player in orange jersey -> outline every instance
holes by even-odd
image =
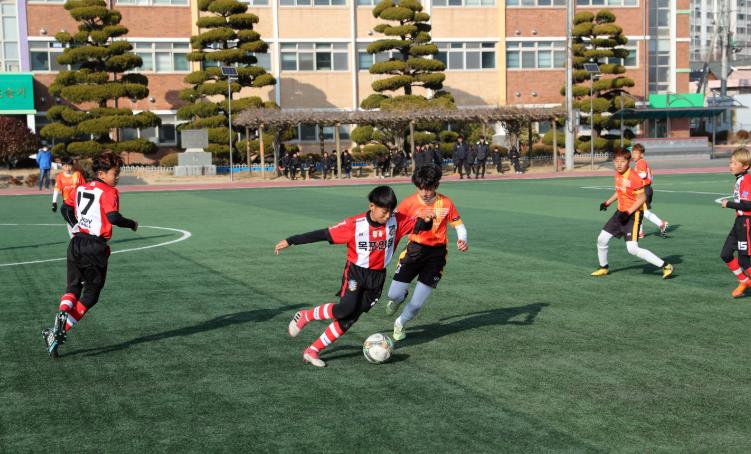
[[[667,230],[669,223],[660,219],[655,213],[651,211],[652,199],[653,199],[652,180],[653,176],[650,168],[644,157],[645,150],[643,144],[637,143],[631,148],[632,156],[634,163],[634,171],[641,177],[644,182],[644,188],[646,200],[646,207],[644,210],[644,219],[648,220],[658,226],[662,236]],[[639,238],[644,238],[643,223],[639,233]]]
[[[77,187],[87,183],[81,173],[73,170],[73,160],[69,157],[62,158],[62,165],[63,171],[57,174],[55,181],[52,203],[52,211],[56,212],[58,207],[57,200],[59,194],[62,192],[63,204],[60,210],[61,214],[67,225],[69,236],[73,238],[73,227],[77,222],[72,194],[74,194]]]
[[[413,217],[434,216],[432,229],[409,235],[409,242],[399,258],[399,262],[388,292],[387,315],[393,315],[407,296],[410,283],[417,277],[418,281],[411,299],[399,317],[395,320],[393,338],[398,341],[405,338],[404,325],[416,316],[441,279],[447,256],[447,224],[451,224],[456,229],[458,238],[457,247],[459,251],[465,252],[468,248],[466,228],[453,203],[449,198],[436,192],[440,182],[441,171],[437,166],[429,165],[418,168],[412,176],[412,181],[417,188],[417,192],[403,201],[397,208],[397,212]]]
[[[662,275],[665,280],[674,273],[673,265],[667,263],[648,250],[638,247],[638,233],[643,217],[643,209],[646,199],[643,187],[643,180],[629,166],[632,154],[626,149],[616,150],[614,155],[615,175],[615,192],[608,200],[600,204],[600,211],[606,211],[608,206],[617,200],[618,204],[616,212],[605,225],[598,236],[597,245],[600,268],[590,275],[595,276],[604,276],[608,274],[608,244],[611,238],[616,237],[625,239],[628,252],[662,269]]]
[[[736,210],[734,225],[727,237],[721,252],[721,257],[728,267],[736,276],[739,281],[738,287],[730,294],[734,297],[742,297],[749,286],[751,288],[751,282],[746,274],[751,267],[751,261],[749,243],[751,243],[751,176],[748,172],[751,162],[751,152],[744,148],[739,148],[733,152],[729,166],[736,179],[733,195],[733,200],[722,200],[722,207]],[[737,250],[738,254],[737,260],[733,255]]]

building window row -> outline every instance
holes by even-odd
[[[435,42],[440,51],[434,57],[443,62],[448,70],[470,70],[495,69],[496,65],[495,52],[495,42]]]
[[[507,67],[510,69],[537,69],[564,68],[566,60],[566,49],[564,41],[508,41],[506,48]],[[629,50],[629,55],[625,58],[620,58],[612,57],[606,58],[600,63],[619,64],[625,67],[638,67],[638,48],[637,44],[630,44],[622,47]]]
[[[146,139],[158,145],[169,146],[176,146],[179,142],[179,133],[176,126],[183,122],[178,121],[175,114],[158,114],[162,121],[161,125],[157,127],[145,128],[126,128],[121,130],[121,140],[131,140],[139,138]]]
[[[322,132],[324,141],[334,141],[335,127],[333,126],[326,126],[322,127],[316,124],[301,124],[294,128],[296,134],[293,140],[301,141],[316,142],[320,141],[320,135]],[[340,125],[339,130],[341,140],[349,140],[349,125]]]
[[[548,7],[552,6],[561,7],[566,7],[566,0],[506,0],[506,6],[513,7]],[[576,5],[581,6],[638,6],[638,0],[576,0]]]
[[[150,5],[157,6],[189,6],[189,0],[116,0],[116,4],[124,6],[127,5],[146,6]],[[29,3],[52,3],[63,4],[67,0],[29,0]]]
[[[347,43],[281,43],[281,69],[284,71],[345,71],[349,70],[348,57],[348,47]]]
[[[187,54],[191,51],[189,43],[167,42],[131,42],[135,54],[142,58],[143,62],[142,66],[136,70],[140,72],[171,73],[184,72],[189,72],[190,68],[187,58]]]
[[[17,13],[15,1],[2,0],[0,4],[0,70],[7,72],[20,71],[19,44],[17,21]]]

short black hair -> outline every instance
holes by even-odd
[[[95,158],[93,160],[92,164],[92,168],[95,174],[100,171],[104,172],[108,172],[111,168],[116,168],[118,169],[124,165],[123,161],[121,157],[115,153],[111,151],[105,151]]]
[[[387,208],[392,211],[396,208],[398,200],[394,191],[390,186],[383,185],[375,188],[368,194],[368,201],[381,208]]]
[[[66,165],[72,165],[74,162],[73,158],[69,156],[64,156],[66,157],[61,158],[61,164]]]
[[[438,187],[443,172],[435,165],[427,165],[417,168],[412,176],[412,183],[419,189],[434,189]]]

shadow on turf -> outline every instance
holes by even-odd
[[[292,312],[303,307],[303,305],[289,305],[277,308],[246,311],[223,315],[192,326],[185,327],[150,335],[140,337],[117,344],[101,347],[92,348],[74,351],[60,356],[65,357],[78,355],[93,356],[124,350],[137,345],[150,342],[160,341],[172,338],[192,335],[204,332],[241,324],[252,322],[262,322],[267,321],[281,314]]]
[[[653,274],[657,275],[661,273],[660,269],[651,264],[647,263],[641,263],[621,268],[610,268],[610,274],[633,269],[641,269],[643,274]],[[665,262],[670,264],[677,265],[683,263],[682,259],[682,255],[673,255],[669,256],[661,257]],[[670,278],[674,278],[679,275],[675,272]]]
[[[399,348],[426,343],[442,337],[477,328],[489,326],[512,325],[531,326],[540,312],[550,304],[547,303],[534,303],[529,305],[507,308],[502,308],[457,315],[440,319],[439,323],[426,324],[407,329],[407,338],[396,343],[396,347]],[[339,354],[324,359],[332,359],[356,356],[362,353],[358,347],[350,346],[342,346],[331,351],[334,352],[342,350],[357,349],[357,352]],[[454,320],[448,323],[443,323],[449,320]]]
[[[128,238],[120,239],[108,242],[111,244],[116,244],[129,242],[142,240],[159,238],[168,237],[174,237],[174,234],[159,234],[161,235],[143,236]]]
[[[58,242],[53,242],[37,244],[20,246],[15,246],[0,248],[0,251],[4,251],[20,249],[33,248],[58,245],[61,244],[67,244],[69,241],[56,241]],[[173,236],[175,235],[169,234],[159,234],[161,235],[144,236],[131,238],[121,239],[113,241],[110,241],[110,244],[115,244],[148,239],[160,238]]]
[[[18,246],[14,246],[2,248],[0,248],[0,251],[4,251],[20,249],[33,248],[41,247],[50,246],[67,243],[67,241],[59,241],[57,242],[53,242],[37,244]]]
[[[679,224],[669,224],[666,234],[661,234],[658,230],[652,231],[648,233],[645,233],[645,237],[653,236],[658,237],[665,239],[668,239],[672,237],[672,233],[680,228],[682,226]],[[646,231],[649,229],[645,227],[644,230]]]

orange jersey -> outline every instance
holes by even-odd
[[[617,207],[619,211],[627,211],[633,206],[636,201],[637,195],[643,192],[644,182],[634,170],[629,169],[622,175],[616,172],[615,177],[615,188],[617,193],[618,207]]]
[[[66,175],[65,172],[61,172],[56,176],[55,183],[55,189],[62,193],[63,202],[73,206],[72,200],[71,196],[77,187],[86,184],[85,180],[79,171],[75,171],[70,175]]]
[[[447,245],[447,223],[455,227],[463,223],[452,201],[447,197],[441,194],[436,194],[436,197],[432,205],[428,205],[415,193],[402,201],[397,208],[398,212],[411,217],[421,217],[427,214],[434,214],[433,225],[431,230],[409,234],[409,241],[428,246]]]
[[[650,185],[652,181],[652,173],[645,159],[642,158],[635,162],[634,169],[639,176],[643,179],[645,185]]]

